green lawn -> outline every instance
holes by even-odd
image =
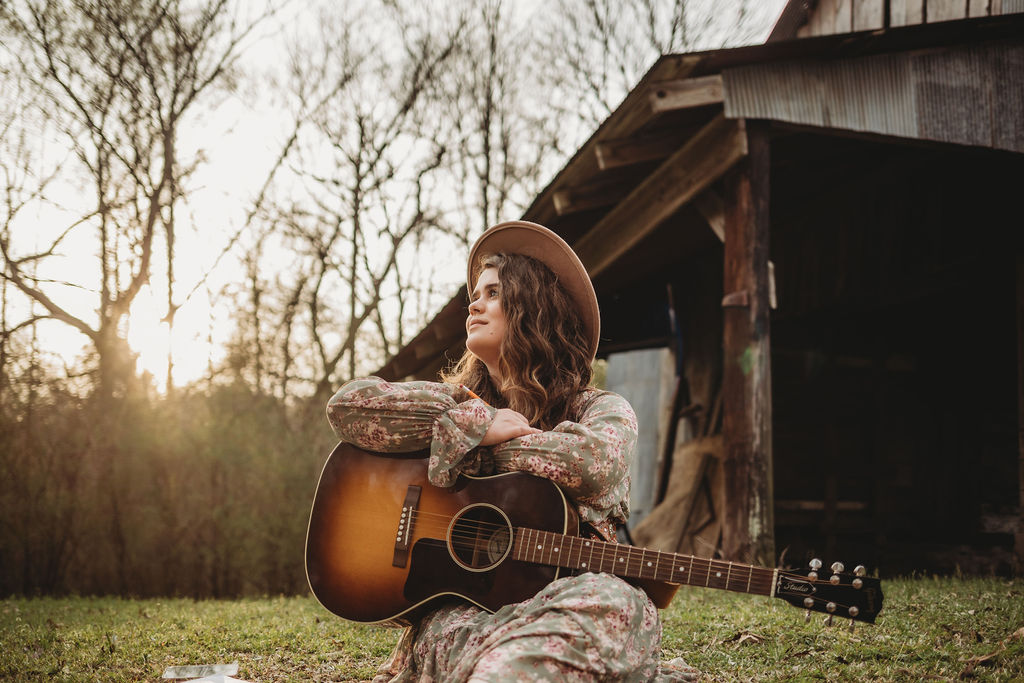
[[[844,625],[825,629],[817,615],[805,624],[802,612],[781,601],[702,589],[682,588],[669,610],[664,611],[666,657],[682,656],[703,671],[708,681],[763,680],[1024,680],[1024,579],[922,579],[883,581],[887,602],[876,626],[859,625],[851,635]],[[50,679],[116,681],[158,680],[165,666],[239,662],[238,677],[252,681],[341,681],[369,679],[398,636],[396,630],[345,623],[329,614],[310,598],[274,598],[231,601],[137,600],[111,598],[11,599],[0,602],[0,679],[18,681]]]

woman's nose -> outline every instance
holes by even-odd
[[[468,309],[470,313],[474,313],[478,312],[482,310],[481,302],[481,298],[477,298],[470,302]]]

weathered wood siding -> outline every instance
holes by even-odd
[[[766,119],[823,127],[1024,152],[1024,43],[998,43],[903,54],[881,55],[835,62],[807,61],[754,65],[726,70],[723,74],[726,116],[735,118]]]
[[[809,13],[805,23],[797,31],[797,37],[805,37],[911,25],[1024,12],[1024,0],[891,0],[887,3],[882,0],[819,0],[817,4]],[[888,4],[888,16],[886,16],[886,4]]]

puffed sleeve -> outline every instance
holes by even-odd
[[[521,437],[493,446],[494,467],[499,472],[524,471],[549,479],[559,485],[575,502],[583,520],[594,524],[612,520],[623,523],[628,517],[629,471],[636,447],[637,425],[635,413],[627,401],[617,394],[590,389],[580,395],[581,416],[578,422],[564,421],[550,431]]]
[[[489,449],[476,449],[494,419],[495,410],[462,386],[436,382],[387,382],[375,376],[349,381],[328,402],[327,413],[332,429],[341,440],[368,450],[383,452],[408,452],[429,448],[428,479],[437,486],[451,486],[461,472],[472,475],[489,474],[493,469]]]

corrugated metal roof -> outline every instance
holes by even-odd
[[[724,71],[725,110],[728,117],[765,119],[821,127],[1024,152],[1024,140],[1019,132],[1024,129],[1024,43],[999,42],[918,52],[890,54],[838,61],[807,60],[740,67]]]

